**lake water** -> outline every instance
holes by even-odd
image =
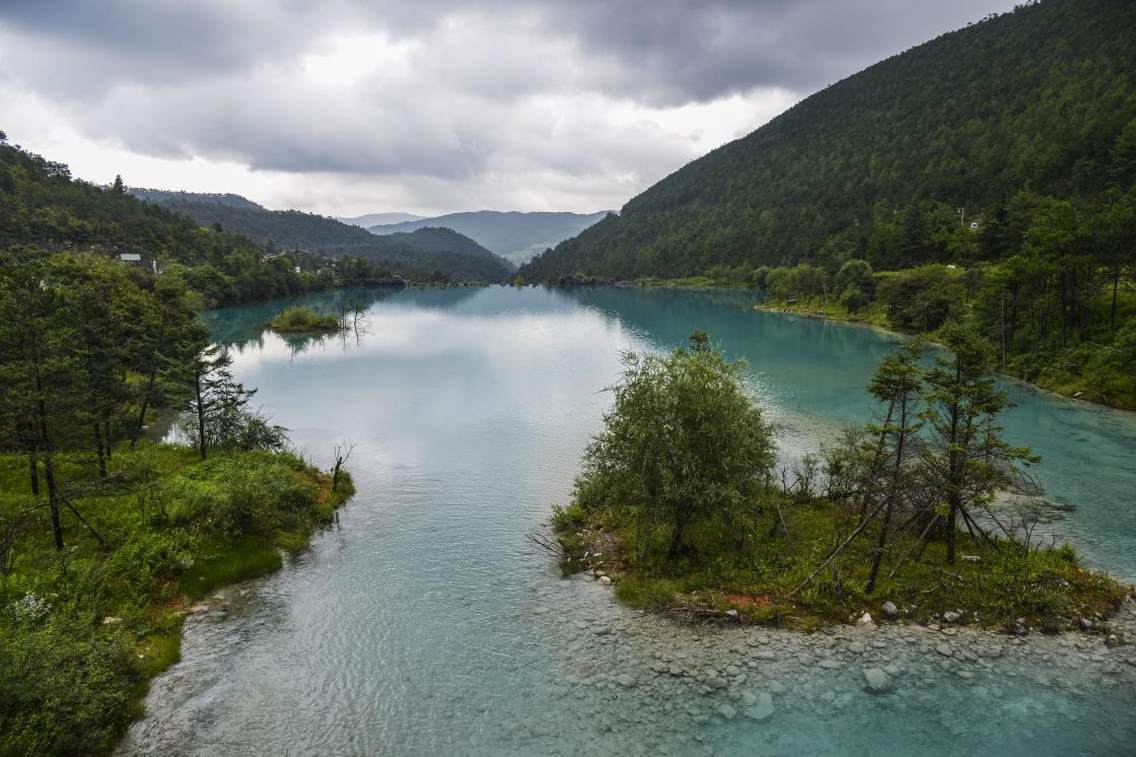
[[[782,455],[791,460],[871,414],[864,387],[876,363],[894,341],[870,330],[753,311],[745,293],[594,288],[568,291],[500,288],[331,292],[302,299],[312,305],[363,311],[358,332],[321,340],[283,339],[260,329],[285,302],[211,312],[208,318],[216,340],[232,346],[238,379],[259,389],[256,400],[311,460],[326,467],[336,443],[356,442],[350,465],[359,491],[332,528],[277,573],[226,595],[227,612],[200,613],[187,620],[182,662],[156,680],[147,703],[149,714],[132,728],[122,752],[174,754],[801,754],[1124,754],[1136,749],[1136,654],[1131,646],[1107,651],[1098,638],[1059,637],[1023,644],[968,633],[946,638],[922,629],[839,629],[807,637],[778,631],[690,628],[618,606],[607,589],[580,577],[565,580],[526,539],[569,494],[581,452],[611,397],[601,390],[618,376],[621,350],[668,350],[702,328],[732,356],[748,360],[747,383],[781,427]],[[1061,399],[1014,384],[1009,387],[1017,406],[1006,418],[1007,436],[1044,457],[1033,473],[1062,508],[1051,528],[1076,545],[1089,562],[1124,576],[1136,576],[1136,416]],[[863,666],[892,664],[898,690],[878,697],[863,692]],[[728,688],[707,686],[710,671],[728,680]],[[754,700],[776,711],[748,718]],[[1122,622],[1136,624],[1130,607]]]

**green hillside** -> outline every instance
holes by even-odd
[[[626,278],[645,275],[674,277],[704,273],[716,265],[772,265],[830,258],[875,244],[873,264],[879,268],[948,260],[959,255],[947,237],[917,250],[904,250],[872,234],[878,223],[913,208],[943,237],[960,224],[955,209],[965,206],[968,220],[991,220],[1003,202],[1022,189],[1068,198],[1086,198],[1105,189],[1115,168],[1111,150],[1136,114],[1136,4],[1122,0],[1046,0],[945,35],[871,67],[804,100],[763,127],[685,166],[627,203],[619,217],[607,219],[533,261],[519,273],[527,279],[549,279],[577,273]]]
[[[456,233],[399,234],[380,238],[359,227],[326,217],[294,210],[271,211],[238,196],[138,190],[139,195],[193,219],[200,224],[243,234],[274,251],[296,249],[336,257],[347,255],[363,258],[396,270],[428,274],[438,270],[448,278],[497,282],[507,278],[512,273],[512,266],[469,238]],[[232,202],[233,196],[244,202]]]

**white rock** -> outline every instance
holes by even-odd
[[[874,623],[873,619],[869,612],[865,612],[859,619],[858,623],[865,625],[869,625]]]
[[[598,578],[600,584],[607,585],[612,584],[612,580],[608,575],[603,575]]]
[[[893,620],[898,614],[898,608],[891,600],[883,602],[882,609],[886,617]]]

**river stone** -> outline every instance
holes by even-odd
[[[603,575],[598,578],[600,584],[609,585],[612,583],[612,579],[608,575]]]
[[[949,623],[957,623],[961,618],[961,614],[958,612],[952,611],[948,611],[943,614],[943,620]]]
[[[744,710],[745,716],[750,719],[761,722],[766,720],[773,715],[775,708],[770,694],[766,692],[761,692],[757,697],[756,704],[748,707]]]
[[[939,643],[935,648],[937,652],[941,655],[948,657],[953,656],[953,652],[950,646],[944,643]]]
[[[890,619],[894,619],[898,614],[898,608],[891,600],[883,602],[882,609],[885,616]]]
[[[874,667],[863,669],[867,690],[876,694],[886,693],[892,690],[894,685],[892,679],[882,668]]]
[[[724,703],[717,708],[716,711],[720,716],[727,720],[732,720],[738,714],[733,706]]]
[[[725,689],[728,685],[727,681],[720,677],[715,675],[716,676],[708,676],[705,681],[706,685],[713,689]]]
[[[635,677],[628,673],[623,673],[618,676],[616,680],[619,685],[625,688],[633,688],[637,683]]]

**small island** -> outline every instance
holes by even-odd
[[[344,331],[347,327],[341,317],[331,314],[320,314],[302,306],[294,306],[286,309],[277,314],[269,324],[269,328],[277,333],[288,334],[320,333]]]
[[[1102,634],[1109,645],[1124,641],[1107,623],[1132,590],[1108,575],[1083,568],[1072,548],[1040,535],[1044,513],[1040,492],[1026,472],[1038,457],[1001,439],[998,417],[1010,405],[991,375],[992,349],[979,334],[953,323],[940,332],[949,353],[928,362],[923,341],[906,342],[881,362],[868,388],[877,404],[876,420],[788,467],[777,467],[776,426],[767,421],[742,384],[741,365],[728,362],[703,332],[668,356],[628,354],[604,427],[588,447],[571,505],[554,510],[555,550],[566,573],[586,571],[632,606],[672,612],[686,618],[756,623],[809,630],[836,623],[888,620],[970,625],[1023,635],[1035,630],[1051,634],[1068,629]]]

